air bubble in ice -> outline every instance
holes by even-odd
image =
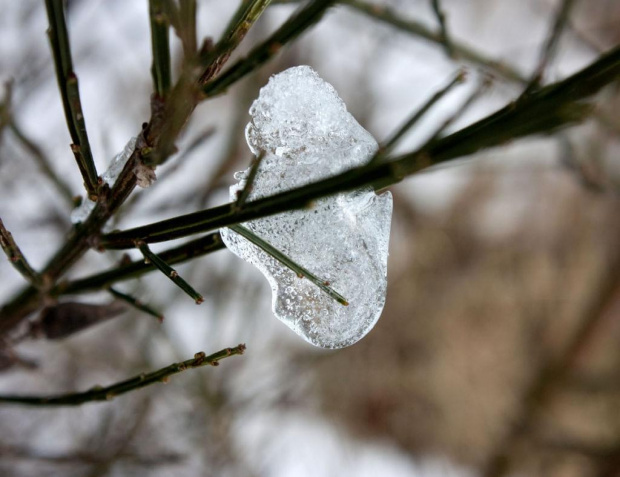
[[[389,192],[377,196],[370,187],[315,201],[313,209],[292,211],[249,222],[243,225],[326,282],[349,301],[349,306],[343,306],[305,278],[301,278],[245,239],[228,229],[221,230],[225,244],[234,253],[254,265],[265,275],[273,290],[272,303],[274,314],[304,339],[317,346],[328,348],[341,348],[355,343],[369,332],[378,320],[385,302],[388,246],[392,207],[392,198]],[[332,86],[324,81],[308,65],[292,68],[272,77],[250,109],[251,120],[246,129],[246,138],[253,154],[265,153],[249,197],[249,201],[301,186],[366,163],[377,149],[377,142],[352,117]],[[239,182],[231,187],[230,196],[233,201],[245,184],[248,170],[234,175]]]

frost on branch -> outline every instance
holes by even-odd
[[[303,338],[315,345],[326,348],[341,348],[355,343],[370,331],[379,318],[385,302],[388,246],[392,207],[392,198],[389,192],[377,196],[370,187],[315,201],[311,209],[288,212],[249,222],[245,226],[299,264],[328,282],[330,286],[348,300],[349,306],[341,305],[308,280],[301,278],[241,236],[228,229],[221,230],[225,244],[234,253],[255,266],[265,275],[273,290],[272,305],[275,315]],[[308,65],[292,68],[272,77],[250,109],[251,120],[246,129],[247,142],[254,154],[265,153],[249,197],[249,201],[301,186],[364,164],[377,151],[377,142],[352,117],[332,86],[325,82]],[[249,170],[234,175],[239,182],[231,187],[230,195],[233,201],[244,186]]]

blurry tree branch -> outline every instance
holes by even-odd
[[[565,380],[571,371],[588,350],[592,348],[595,342],[613,321],[610,311],[620,295],[620,254],[616,253],[605,277],[597,288],[584,312],[580,323],[558,355],[549,358],[548,362],[542,364],[521,399],[520,413],[513,419],[504,439],[499,441],[496,449],[489,458],[482,475],[486,477],[500,477],[508,474],[512,469],[513,461],[516,456],[516,446],[533,429],[542,408],[548,403],[549,399],[557,389],[558,384]],[[603,467],[610,465],[609,455],[605,454],[601,463]]]
[[[22,276],[30,283],[34,286],[39,287],[41,286],[41,277],[30,265],[23,254],[21,250],[15,242],[12,235],[5,227],[1,219],[0,220],[0,246],[4,251],[9,261]]]
[[[244,344],[231,348],[227,348],[207,356],[203,352],[195,353],[194,358],[173,364],[154,372],[139,375],[121,382],[105,387],[96,386],[88,391],[80,393],[74,393],[55,396],[36,396],[0,395],[0,403],[8,403],[38,406],[69,406],[80,405],[88,402],[103,401],[108,401],[119,395],[148,386],[155,383],[167,383],[170,377],[183,371],[208,365],[213,366],[218,366],[221,360],[234,355],[242,355],[246,348]]]

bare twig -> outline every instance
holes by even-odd
[[[562,32],[567,24],[570,11],[576,0],[563,0],[558,9],[550,32],[544,46],[541,50],[539,61],[533,75],[528,84],[524,94],[528,93],[539,86],[543,78],[544,73],[549,63],[552,59],[554,55]]]
[[[178,272],[171,267],[163,260],[151,251],[147,244],[137,240],[136,245],[145,258],[145,262],[150,262],[180,288],[193,299],[195,300],[196,304],[200,304],[205,300],[200,293],[199,293],[181,277],[179,276]]]
[[[1,219],[0,220],[0,244],[12,265],[28,282],[37,287],[41,286],[42,281],[40,276],[30,265],[14,240],[11,233],[6,229]]]
[[[425,168],[529,135],[547,133],[560,127],[581,121],[587,116],[589,108],[579,101],[592,95],[620,75],[620,46],[603,55],[589,66],[562,81],[536,91],[461,130],[426,145],[420,149],[395,158],[384,163],[366,165],[351,169],[332,177],[314,182],[301,187],[246,203],[242,210],[237,210],[234,203],[224,205],[124,231],[114,232],[102,237],[102,245],[109,248],[132,248],[136,239],[150,243],[159,242],[248,221],[285,211],[304,207],[314,199],[369,185],[377,190],[399,182],[404,178]]]
[[[151,34],[151,41],[153,58],[151,70],[155,93],[162,99],[166,97],[171,85],[171,64],[169,38],[169,29],[170,21],[165,13],[164,0],[149,0],[149,11]]]
[[[312,0],[308,5],[299,9],[277,30],[265,41],[256,47],[244,58],[238,61],[218,77],[204,85],[203,93],[208,96],[214,96],[222,93],[231,85],[272,58],[284,45],[290,43],[311,26],[320,20],[328,8],[334,4],[336,0]]]
[[[54,60],[59,88],[63,102],[66,120],[71,138],[73,142],[71,147],[82,175],[87,193],[90,199],[96,201],[99,181],[89,142],[82,110],[77,77],[73,70],[70,46],[65,20],[63,0],[46,0],[46,4],[49,23],[49,28],[48,32]]]
[[[123,301],[131,306],[136,309],[150,315],[154,317],[161,323],[164,319],[164,315],[150,306],[144,303],[138,299],[128,294],[119,291],[109,286],[108,290],[114,297]]]
[[[423,150],[428,148],[432,143],[437,141],[440,136],[457,120],[462,117],[465,112],[470,108],[473,103],[479,99],[489,86],[491,84],[486,80],[482,80],[481,82],[460,106],[445,120],[441,123],[435,131],[421,148]]]
[[[0,395],[0,403],[7,403],[37,406],[73,406],[96,401],[109,401],[119,395],[142,388],[158,382],[167,383],[170,377],[183,371],[208,365],[217,366],[221,360],[231,356],[244,354],[246,347],[243,343],[235,347],[224,349],[208,356],[203,352],[195,353],[194,358],[179,363],[175,363],[152,373],[142,374],[118,383],[105,387],[96,386],[87,392],[75,393],[53,396],[32,396],[10,395]]]
[[[438,21],[440,29],[440,33],[441,39],[447,54],[450,58],[454,58],[454,50],[452,45],[451,40],[448,34],[446,22],[445,15],[441,7],[439,0],[431,0],[433,11]]]
[[[206,57],[201,62],[203,66],[202,73],[196,78],[193,67],[185,71],[171,92],[165,108],[161,108],[160,116],[156,117],[157,121],[151,121],[146,130],[146,139],[148,144],[156,144],[156,148],[152,150],[146,162],[150,166],[156,166],[165,162],[175,151],[175,141],[198,103],[204,96],[200,91],[200,87],[217,75],[228,60],[232,52],[241,42],[251,27],[261,15],[271,0],[250,0],[241,4],[222,37]]]
[[[181,38],[183,45],[185,60],[186,62],[196,56],[197,52],[197,34],[196,27],[197,5],[196,0],[180,0],[179,5],[179,12],[181,32]]]
[[[263,159],[265,156],[265,152],[261,151],[258,156],[253,159],[244,187],[239,193],[235,204],[238,209],[241,209],[252,191],[255,179]]]
[[[8,127],[25,150],[29,152],[32,157],[41,171],[55,187],[66,202],[72,207],[75,205],[73,194],[68,184],[53,170],[49,159],[42,149],[32,140],[25,135],[12,116],[9,121]]]
[[[400,15],[393,11],[389,7],[382,5],[376,5],[360,0],[340,0],[340,3],[344,4],[370,17],[398,28],[405,32],[426,40],[440,46],[444,46],[444,42],[441,32],[436,32],[431,30],[423,24],[414,20],[409,19],[405,19]],[[527,83],[527,78],[510,66],[506,64],[490,58],[478,51],[455,41],[454,38],[451,38],[451,45],[453,53],[458,57],[479,66],[492,70],[508,80],[523,84]]]
[[[305,268],[300,265],[280,251],[245,227],[240,225],[231,225],[230,229],[242,236],[297,274],[298,278],[307,278],[324,292],[343,306],[348,306],[348,302],[346,298],[341,295],[332,288],[326,280],[320,278]]]
[[[157,270],[153,264],[147,263],[142,259],[121,264],[108,270],[68,282],[61,282],[49,292],[51,296],[57,296],[88,292],[107,287],[117,282],[135,278],[152,271]],[[180,263],[223,249],[224,245],[218,231],[157,254],[160,258],[170,265]]]
[[[564,380],[577,361],[592,344],[595,339],[600,337],[601,328],[608,322],[609,311],[616,301],[620,290],[620,254],[613,258],[609,273],[605,278],[601,286],[596,289],[591,301],[586,309],[583,317],[576,330],[557,357],[541,365],[539,370],[521,399],[521,409],[518,416],[513,419],[504,439],[500,441],[488,460],[482,475],[486,477],[500,477],[505,475],[510,471],[515,453],[516,444],[530,431],[538,416],[538,412],[547,402],[555,390],[558,383]]]
[[[380,146],[379,150],[371,161],[379,160],[389,155],[400,139],[427,113],[429,109],[451,90],[455,86],[463,82],[465,78],[465,74],[464,71],[460,71],[453,79],[453,80],[432,96],[400,127]]]

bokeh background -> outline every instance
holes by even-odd
[[[132,311],[62,341],[27,338],[27,326],[13,337],[12,358],[3,357],[0,392],[49,395],[104,385],[205,352],[246,342],[247,354],[223,361],[218,368],[191,370],[161,384],[103,403],[57,410],[0,405],[0,474],[10,476],[335,476],[492,476],[491,463],[507,461],[514,475],[575,476],[620,475],[620,303],[615,287],[619,274],[620,99],[617,82],[599,95],[594,118],[577,127],[499,147],[410,178],[395,187],[386,305],[381,319],[368,336],[349,349],[322,351],[302,341],[272,315],[270,287],[256,269],[224,250],[176,268],[206,299],[199,308],[159,273],[119,284],[119,288],[164,311],[164,323]],[[199,105],[179,143],[178,155],[157,171],[158,182],[134,195],[111,226],[124,229],[227,202],[233,172],[246,168],[252,158],[243,138],[249,106],[271,74],[306,63],[335,87],[356,119],[381,142],[465,64],[469,80],[438,105],[397,149],[408,151],[424,142],[485,77],[493,80],[483,96],[449,128],[454,131],[515,99],[524,87],[498,69],[448,57],[443,46],[377,20],[344,4],[331,9],[322,22],[266,65],[231,88],[227,94]],[[148,118],[151,89],[148,8],[146,0],[70,0],[68,22],[87,126],[98,170],[102,171]],[[0,0],[0,79],[12,83],[10,116],[21,132],[49,158],[54,170],[77,196],[83,187],[72,155],[46,36],[47,21],[43,2]],[[451,40],[514,69],[527,79],[533,72],[560,2],[549,0],[443,0]],[[32,264],[40,268],[62,242],[69,227],[70,206],[40,171],[32,153],[9,127],[0,135],[0,216]],[[577,0],[544,81],[553,82],[580,69],[620,41],[620,4],[613,0]],[[218,38],[240,1],[199,0],[199,35]],[[437,19],[428,0],[372,0],[374,5],[437,30]],[[241,45],[238,56],[279,26],[297,6],[281,4],[271,6]],[[122,255],[91,251],[70,273],[75,278],[112,266]],[[0,263],[0,300],[5,301],[23,285],[22,278],[4,259]],[[562,356],[570,343],[578,343],[558,378],[546,366]],[[87,303],[107,303],[109,294],[96,293],[76,298]],[[180,43],[172,34],[175,65],[180,66]],[[583,325],[595,317],[597,325],[583,334]]]

